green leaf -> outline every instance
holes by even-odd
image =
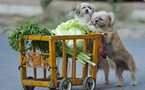
[[[26,22],[21,25],[15,28],[17,29],[10,35],[8,39],[9,41],[9,43],[13,50],[18,51],[19,50],[19,46],[18,42],[19,44],[19,39],[25,35],[33,35],[31,34],[38,35],[52,35],[53,33],[45,26],[41,24],[31,21],[28,21]]]

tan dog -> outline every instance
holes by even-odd
[[[112,28],[112,27],[114,20],[113,13],[109,13],[105,11],[101,11],[99,12],[95,12],[92,16],[91,20],[91,24],[96,28],[101,28],[101,29],[105,34],[103,40],[106,47],[105,49],[106,51],[106,55],[115,63],[116,67],[116,75],[118,79],[117,86],[122,86],[123,84],[123,77],[122,75],[124,70],[129,70],[131,75],[132,81],[131,85],[135,85],[137,84],[136,77],[136,66],[134,60],[132,56],[127,50],[123,44],[119,36],[116,31],[115,33]]]

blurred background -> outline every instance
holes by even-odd
[[[144,70],[145,66],[145,13],[145,5],[144,0],[0,0],[0,90],[22,90],[21,84],[19,80],[19,72],[17,68],[19,64],[17,63],[19,63],[18,58],[19,60],[18,52],[13,51],[9,45],[8,42],[8,37],[11,33],[11,32],[15,31],[17,26],[24,22],[28,20],[33,20],[48,26],[50,29],[54,29],[57,25],[73,17],[73,10],[76,6],[78,4],[82,2],[89,2],[93,4],[97,10],[105,10],[109,12],[110,11],[115,13],[115,21],[114,30],[116,30],[119,34],[125,45],[134,57],[137,64],[138,70],[138,74],[137,76],[139,80],[139,85],[135,87],[126,86],[122,88],[118,88],[114,86],[115,82],[115,75],[111,71],[112,76],[110,76],[112,82],[113,82],[112,86],[104,86],[103,83],[103,72],[98,73],[98,83],[97,81],[98,87],[96,87],[100,90],[114,90],[118,89],[122,90],[142,90],[145,86],[145,76],[144,78],[145,72]],[[126,83],[128,83],[130,79],[128,72],[127,74],[125,73],[126,78],[125,79]],[[36,88],[36,90],[48,90],[46,89],[40,88]]]
[[[25,21],[26,20],[31,19],[47,25],[51,28],[54,28],[63,21],[65,21],[73,17],[72,16],[73,8],[79,3],[86,1],[90,2],[95,6],[97,10],[102,10],[111,11],[115,13],[115,17],[116,21],[115,25],[115,29],[121,29],[121,31],[120,33],[124,36],[122,37],[126,37],[131,36],[127,34],[132,33],[128,30],[130,29],[136,33],[137,34],[131,35],[132,38],[140,38],[141,36],[145,38],[144,33],[145,35],[144,31],[141,30],[139,30],[144,28],[145,18],[145,5],[144,0],[0,0],[0,25],[1,31],[0,29],[0,34],[7,33],[8,33],[14,30],[16,25],[21,23]],[[125,32],[124,30],[125,28]]]

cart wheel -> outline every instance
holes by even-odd
[[[23,86],[24,90],[34,90],[35,87],[31,86]]]
[[[49,88],[49,90],[58,90],[55,88]]]
[[[34,90],[35,87],[31,86],[23,86],[24,90]],[[28,79],[33,79],[33,77],[28,77]]]
[[[72,86],[71,80],[67,79],[65,79],[61,81],[60,86],[60,90],[71,90]]]
[[[95,80],[91,77],[88,77],[84,80],[83,85],[84,89],[87,90],[95,90],[96,84]]]

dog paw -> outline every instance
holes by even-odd
[[[105,85],[110,85],[111,84],[108,80],[107,82],[106,80]]]
[[[135,86],[139,83],[137,81],[133,81],[129,84],[132,86]]]
[[[123,86],[123,82],[122,81],[118,81],[116,85],[118,87],[122,87]]]

